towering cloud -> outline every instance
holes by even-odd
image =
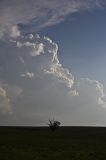
[[[44,73],[45,74],[50,74],[55,76],[56,78],[57,76],[58,81],[65,84],[65,85],[71,89],[74,84],[74,78],[71,73],[70,73],[68,69],[64,69],[62,66],[62,64],[60,64],[57,53],[58,53],[58,45],[56,43],[52,42],[52,40],[47,37],[43,37],[41,38],[36,36],[31,38],[32,34],[26,37],[24,37],[18,38],[16,42],[15,42],[17,47],[21,49],[30,49],[28,55],[29,53],[29,56],[34,58],[40,60],[37,58],[41,58],[42,59],[42,63],[40,64],[40,68]],[[25,77],[25,75],[31,78],[32,77],[35,75],[32,73],[27,72],[26,74],[21,74],[22,77]],[[25,58],[24,61],[25,63]],[[37,56],[39,57],[36,57]]]
[[[103,85],[99,81],[95,80],[91,80],[88,78],[83,78],[79,81],[75,81],[73,76],[68,69],[64,68],[60,62],[58,58],[58,45],[51,40],[50,38],[46,37],[41,37],[38,35],[33,35],[32,34],[25,36],[19,36],[6,41],[7,42],[3,41],[1,47],[2,52],[0,60],[1,67],[0,73],[4,88],[1,86],[0,92],[1,102],[2,100],[0,111],[2,115],[4,111],[7,113],[13,113],[6,122],[2,119],[1,124],[18,125],[31,125],[35,124],[35,119],[37,124],[43,124],[43,122],[48,120],[51,117],[56,117],[60,119],[60,120],[64,119],[63,124],[67,124],[71,121],[73,125],[78,124],[86,125],[89,124],[95,124],[96,119],[96,115],[104,115],[105,111],[106,103],[106,99],[105,94],[103,90]],[[99,122],[103,121],[103,119],[99,119]],[[2,59],[4,60],[2,64]],[[8,63],[6,62],[8,58]]]

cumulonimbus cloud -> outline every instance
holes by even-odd
[[[103,85],[97,80],[92,80],[88,78],[82,78],[81,80],[77,81],[74,80],[74,77],[68,69],[63,67],[59,60],[58,55],[58,45],[51,40],[50,38],[46,37],[41,37],[38,35],[29,34],[31,35],[21,36],[15,37],[1,43],[3,43],[0,47],[2,51],[2,56],[0,57],[4,59],[4,63],[2,63],[2,59],[0,59],[1,64],[0,69],[1,67],[0,74],[1,80],[4,84],[5,88],[5,92],[1,92],[2,94],[6,92],[11,102],[13,114],[17,120],[17,124],[34,124],[34,116],[43,119],[41,121],[45,120],[51,116],[49,115],[54,115],[61,118],[64,117],[64,121],[68,119],[74,123],[74,119],[78,124],[82,118],[81,125],[83,121],[86,125],[86,117],[94,122],[95,118],[95,111],[98,115],[103,114],[106,107],[106,97],[103,89]],[[9,124],[13,124],[13,119],[12,118]],[[6,63],[7,58],[2,57],[10,57],[12,58],[8,58],[8,63]],[[75,120],[76,116],[78,120]],[[16,124],[15,120],[14,124]]]
[[[17,41],[14,42],[18,48],[22,49],[23,48],[25,49],[30,48],[28,55],[31,57],[35,56],[36,60],[39,56],[41,59],[43,58],[42,64],[39,66],[41,71],[44,71],[41,73],[48,75],[52,75],[55,77],[57,77],[58,82],[64,84],[62,85],[66,85],[70,92],[71,94],[72,92],[74,96],[78,96],[79,94],[83,95],[81,94],[86,95],[87,99],[89,99],[89,97],[92,97],[96,104],[100,105],[101,106],[106,107],[105,94],[103,90],[103,86],[100,82],[96,80],[92,80],[88,78],[82,78],[79,82],[75,82],[74,80],[74,76],[72,75],[68,69],[62,67],[62,63],[61,65],[58,58],[58,45],[55,43],[49,38],[44,36],[45,37],[40,37],[39,35],[35,36],[31,34],[29,36],[17,38]],[[33,78],[35,73],[31,72],[27,72],[22,74],[21,73],[21,77],[26,77]],[[21,61],[25,63],[25,61],[21,56]],[[40,46],[42,43],[41,49],[38,49],[40,48],[35,46]],[[85,94],[86,93],[87,91],[87,94]],[[88,98],[87,96],[88,93]],[[39,55],[38,53],[39,51]],[[84,94],[82,93],[84,92]]]

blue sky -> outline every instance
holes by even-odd
[[[106,77],[105,73],[106,63],[105,64],[106,56],[106,44],[105,46],[106,38],[106,2],[103,0],[52,0],[54,1],[46,0],[23,0],[16,1],[8,0],[0,1],[0,125],[16,125],[20,126],[27,125],[38,125],[36,126],[46,125],[49,119],[55,119],[61,121],[62,125],[106,126]]]

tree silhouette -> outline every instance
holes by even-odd
[[[56,130],[58,127],[59,129],[59,127],[61,123],[58,121],[53,120],[49,120],[49,124],[48,124],[50,129],[51,129],[52,132]]]

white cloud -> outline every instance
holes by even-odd
[[[10,32],[10,37],[15,38],[19,36],[20,36],[20,32],[18,28],[18,26],[12,26]]]
[[[32,72],[26,72],[24,75],[24,73],[19,75],[22,77],[30,78],[30,79],[34,77],[34,73]]]
[[[106,108],[106,96],[103,89],[103,83],[102,85],[99,81],[95,80],[92,80],[88,78],[82,78],[79,84],[80,92],[81,90],[83,91],[79,94],[82,94],[84,96],[85,94],[86,98],[86,99],[89,103],[89,100],[92,100],[93,103],[94,101],[96,105]]]
[[[6,90],[0,85],[0,118],[2,116],[11,115],[12,113],[11,105],[10,104],[10,99],[8,98]]]
[[[39,55],[44,53],[44,47],[43,43],[38,43],[40,44],[36,44],[36,46],[34,48],[34,52],[32,52],[32,56],[34,56]]]
[[[35,44],[37,43],[28,42],[28,41],[24,43],[22,43],[18,41],[17,43],[17,47],[19,47],[20,48],[25,46],[29,48],[30,46],[32,50],[31,54],[32,56],[36,56],[44,53],[44,45],[41,43]]]

